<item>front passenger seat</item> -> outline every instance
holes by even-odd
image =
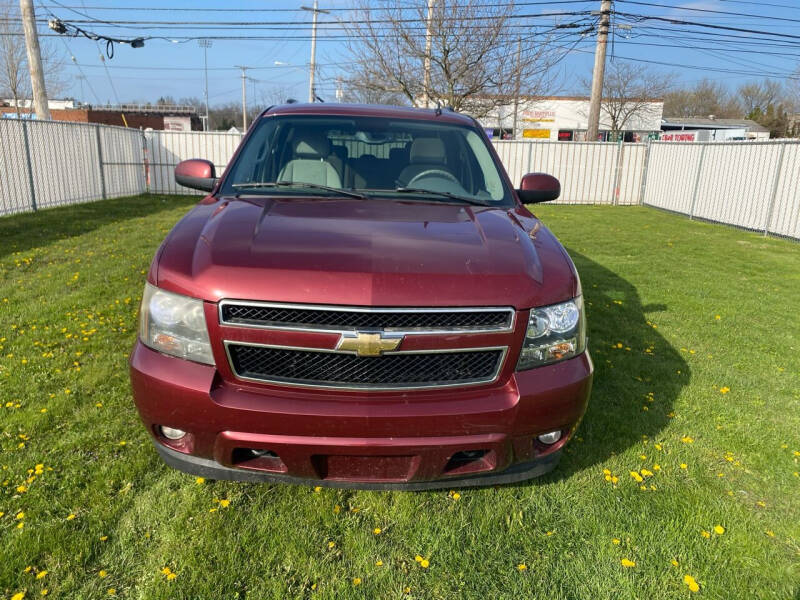
[[[318,133],[309,133],[298,138],[295,142],[293,154],[294,158],[287,163],[281,170],[278,176],[278,181],[286,181],[308,183],[332,187],[341,188],[341,179],[338,172],[331,163],[327,160],[331,152],[331,144],[328,138]]]

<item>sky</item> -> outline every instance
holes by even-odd
[[[163,96],[204,98],[204,52],[195,39],[184,40],[177,37],[266,36],[271,40],[213,39],[207,51],[209,103],[241,102],[242,72],[236,65],[247,65],[247,102],[274,103],[290,98],[307,100],[312,12],[298,10],[304,1],[309,7],[314,0],[228,0],[223,3],[206,0],[119,1],[87,0],[37,0],[37,19],[57,18],[89,31],[126,39],[149,35],[167,38],[146,40],[143,49],[115,44],[113,58],[101,60],[106,44],[85,38],[47,35],[46,41],[64,54],[63,95],[94,104],[154,101]],[[737,0],[714,0],[687,2],[616,0],[614,8],[617,13],[608,60],[635,61],[661,73],[673,73],[679,83],[691,84],[705,77],[732,86],[768,76],[784,82],[793,74],[800,77],[800,0],[768,0],[764,2]],[[568,1],[516,0],[516,13],[533,16],[519,19],[517,32],[536,34],[535,24],[548,27],[574,18],[586,23],[596,18],[587,14],[600,9],[600,1]],[[326,101],[335,101],[336,77],[347,77],[352,58],[343,40],[325,38],[342,34],[339,25],[321,25],[317,45],[317,94]],[[591,74],[595,41],[593,33],[580,38],[577,32],[563,46],[571,49],[559,64],[560,94],[584,94],[581,82]],[[353,0],[319,0],[321,9],[334,9],[330,14],[319,15],[320,23],[350,18]],[[744,29],[740,32],[665,22],[652,17]],[[250,23],[250,28],[219,26],[221,21]],[[551,16],[549,12],[588,12],[582,16]],[[97,21],[138,21],[143,23],[105,23]],[[181,22],[178,27],[157,22]],[[412,5],[426,0],[403,0]],[[51,34],[43,23],[41,33]],[[378,7],[382,0],[371,0]],[[647,21],[633,15],[650,17]]]

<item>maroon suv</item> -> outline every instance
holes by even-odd
[[[142,300],[140,334],[130,359],[134,401],[161,457],[172,467],[214,479],[299,482],[348,487],[417,489],[515,482],[551,471],[585,411],[594,370],[586,347],[586,327],[579,277],[569,256],[551,232],[522,204],[555,199],[561,190],[557,180],[545,174],[528,174],[515,191],[483,130],[473,119],[450,111],[347,105],[289,105],[268,109],[254,123],[222,177],[216,179],[213,164],[203,160],[184,160],[174,171],[177,183],[209,192],[169,233],[152,262]]]

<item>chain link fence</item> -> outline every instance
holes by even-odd
[[[562,186],[561,204],[647,205],[696,218],[800,240],[800,141],[679,143],[664,142],[632,143],[521,141],[494,141],[496,150],[515,185],[526,172],[547,172],[560,179]],[[182,159],[203,158],[213,161],[220,176],[242,138],[238,133],[143,131],[103,125],[30,120],[0,119],[0,173],[4,174],[0,192],[0,215],[143,193],[183,194],[198,193],[176,185],[173,175],[174,168]]]

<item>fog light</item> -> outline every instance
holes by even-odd
[[[186,435],[186,432],[182,430],[165,426],[160,426],[160,433],[166,438],[172,440],[178,440],[182,438]]]
[[[561,439],[562,434],[560,430],[549,432],[538,436],[538,440],[542,443],[547,445],[551,445],[557,442]]]

